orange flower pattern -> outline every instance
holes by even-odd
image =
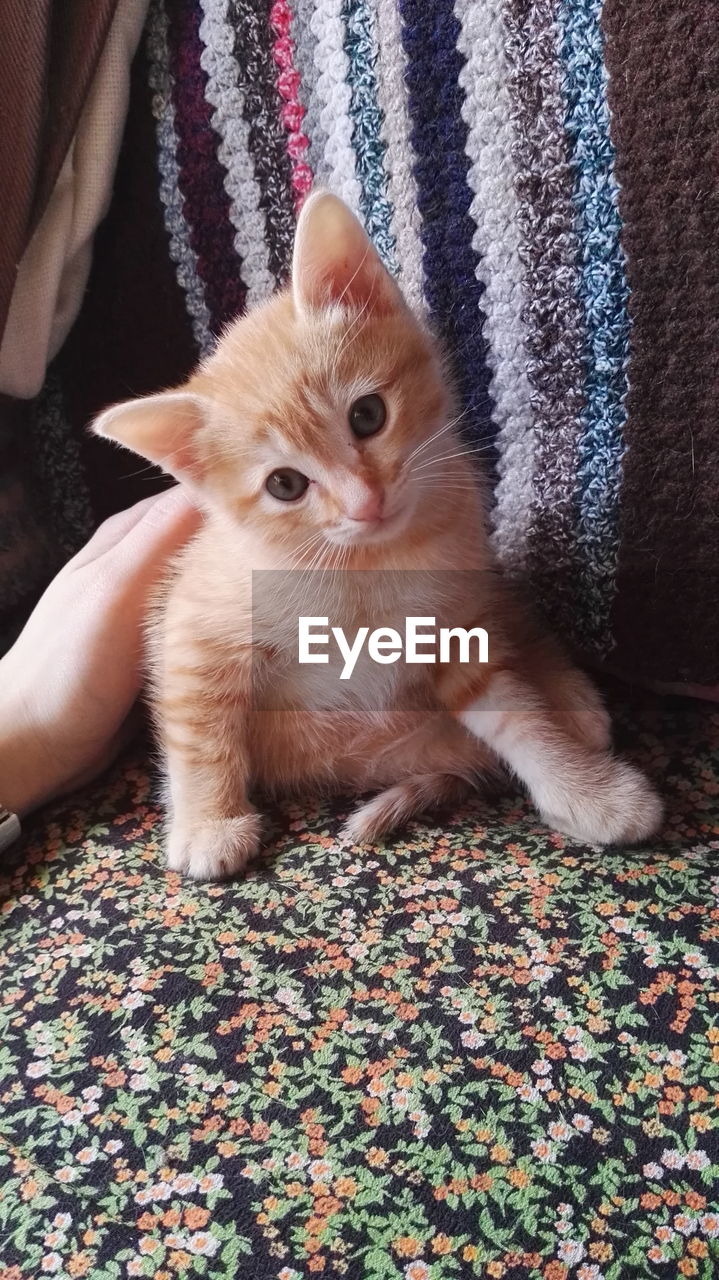
[[[703,706],[635,700],[623,732],[669,799],[665,833],[645,849],[597,851],[547,832],[517,795],[474,804],[430,825],[415,824],[392,845],[364,851],[337,843],[342,807],[299,805],[274,814],[267,855],[246,877],[229,884],[195,885],[163,870],[156,781],[133,757],[90,794],[56,806],[31,825],[17,865],[6,867],[0,887],[4,942],[0,959],[0,1280],[130,1277],[295,1280],[316,1275],[354,1280],[452,1280],[471,1276],[526,1280],[620,1280],[632,1276],[713,1278],[719,1271],[719,716]]]

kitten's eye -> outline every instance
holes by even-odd
[[[280,501],[289,502],[295,501],[302,497],[308,488],[309,482],[308,478],[298,471],[288,468],[283,468],[272,472],[268,477],[265,483],[265,487],[269,494]]]
[[[386,421],[386,407],[382,398],[377,394],[370,394],[358,398],[351,406],[349,412],[349,422],[352,432],[359,438],[369,437],[379,432]]]

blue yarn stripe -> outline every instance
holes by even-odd
[[[396,274],[397,268],[395,240],[391,228],[393,210],[387,194],[387,175],[385,167],[386,147],[382,137],[382,114],[379,106],[375,70],[377,49],[371,13],[365,0],[344,0],[342,15],[345,25],[345,50],[349,64],[350,114],[353,125],[352,143],[356,160],[356,174],[361,186],[361,210],[366,228],[388,269]]]
[[[476,228],[469,212],[473,195],[468,182],[467,129],[461,114],[463,95],[457,79],[464,63],[456,45],[461,31],[453,9],[453,0],[399,0],[404,48],[407,56],[407,81],[419,209],[422,217],[423,260],[426,298],[431,317],[453,356],[458,388],[467,415],[462,424],[469,437],[485,437],[492,431],[486,344],[483,334],[484,317],[481,307],[483,287],[476,274],[478,257],[471,243]]]
[[[561,0],[558,15],[566,113],[565,125],[570,144],[575,174],[574,204],[581,250],[580,273],[580,298],[585,320],[585,406],[578,449],[578,544],[583,641],[600,656],[611,648],[610,615],[615,589],[619,543],[619,513],[629,346],[628,287],[620,238],[621,228],[606,89],[600,0]]]

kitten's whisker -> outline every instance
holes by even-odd
[[[336,571],[337,565],[343,548],[341,544],[339,544],[334,546],[331,550],[329,561],[326,567],[327,573],[331,575]]]
[[[319,568],[322,560],[327,551],[331,549],[322,533],[320,536],[321,539],[319,549],[314,556],[306,571],[308,574],[312,574],[315,570]]]
[[[474,480],[468,477],[464,479],[460,477],[455,478],[450,475],[443,479],[441,472],[438,476],[431,473],[427,473],[416,480],[417,487],[437,488],[441,485],[442,489],[452,487],[458,489],[463,489],[469,491],[476,491],[480,485],[480,479]]]
[[[137,470],[133,472],[125,474],[120,478],[123,480],[136,478],[154,470],[157,464],[148,462]]]
[[[430,467],[435,466],[459,458],[485,454],[490,451],[490,446],[486,445],[482,445],[475,448],[464,449],[454,453],[441,456],[438,458],[431,458],[424,461],[417,467],[412,468],[412,474],[416,476],[424,470]]]
[[[300,568],[295,580],[295,591],[290,598],[294,599],[295,592],[298,596],[305,595],[312,571],[324,553],[326,546],[326,540],[322,531],[316,531],[302,546],[302,555],[311,557],[309,564]]]
[[[440,436],[453,427],[465,416],[468,411],[466,409],[464,413],[459,415],[431,436],[425,441],[409,456],[404,465],[407,466],[414,460],[431,444]],[[475,440],[474,445],[488,445],[494,438],[494,433]],[[457,445],[462,443],[461,438],[457,438]]]
[[[304,558],[316,544],[316,538],[308,540],[301,548],[296,550],[292,549],[292,559],[294,563],[293,567],[301,570],[303,566],[302,562]]]
[[[405,461],[405,466],[407,466],[439,437],[456,426],[458,420],[456,417],[445,424],[445,425],[434,432],[413,451]]]
[[[307,554],[313,546],[324,538],[323,532],[321,531],[314,531],[294,552],[295,558],[300,558],[303,554]]]

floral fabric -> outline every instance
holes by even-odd
[[[446,1280],[474,1276],[527,1280],[621,1280],[625,1277],[715,1276],[719,1271],[719,947],[719,716],[701,705],[638,703],[624,715],[624,738],[661,784],[670,808],[664,835],[644,849],[597,851],[547,832],[517,795],[475,803],[440,822],[416,823],[393,845],[363,852],[336,842],[342,807],[290,806],[271,817],[267,854],[248,876],[226,885],[195,885],[163,870],[155,784],[139,756],[124,762],[101,786],[38,817],[14,866],[0,883],[3,941],[0,963],[0,1279],[125,1277],[296,1280],[313,1274],[360,1280]]]

